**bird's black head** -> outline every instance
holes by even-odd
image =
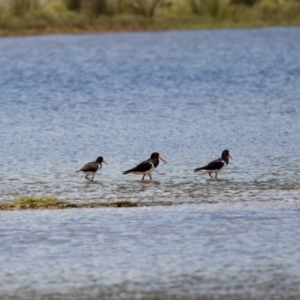
[[[159,159],[166,163],[168,162],[164,159],[164,158],[160,156],[158,152],[153,152],[155,153],[152,153],[150,158],[153,159]]]
[[[104,160],[103,157],[98,157],[96,160],[96,162],[100,164],[104,163],[107,164]]]
[[[98,157],[96,160],[97,163],[102,163],[103,161],[103,157]]]
[[[151,159],[155,158],[159,158],[159,153],[157,152],[155,152],[151,154]]]
[[[228,160],[228,157],[232,159],[233,159],[229,152],[229,150],[224,150],[222,153],[222,158],[226,160]]]

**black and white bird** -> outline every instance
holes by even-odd
[[[155,152],[153,153],[152,153],[150,158],[149,159],[144,161],[135,167],[133,168],[123,172],[123,174],[127,174],[131,173],[139,175],[141,175],[143,174],[142,180],[144,180],[145,175],[148,175],[152,181],[152,179],[151,174],[159,164],[159,159],[166,163],[168,162],[158,154],[160,153]]]
[[[203,172],[208,173],[211,178],[214,178],[210,175],[215,172],[215,178],[217,178],[217,174],[224,170],[224,169],[229,163],[229,158],[233,159],[228,150],[224,150],[222,153],[222,154],[221,158],[215,160],[210,162],[206,166],[198,168],[193,171],[198,172]]]
[[[90,162],[84,165],[80,170],[79,170],[75,172],[80,172],[86,174],[86,176],[85,178],[90,181],[93,181],[94,177],[98,170],[102,168],[102,163],[108,164],[104,161],[103,157],[98,157],[95,162]],[[89,175],[92,176],[92,179],[91,179],[88,177]]]

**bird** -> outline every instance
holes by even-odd
[[[221,157],[207,164],[206,166],[198,168],[195,169],[194,172],[204,172],[208,173],[211,178],[214,178],[210,175],[213,173],[215,173],[215,177],[217,180],[217,174],[223,170],[229,163],[229,158],[233,159],[229,152],[229,150],[224,150]]]
[[[104,161],[103,157],[98,157],[94,162],[90,162],[86,164],[80,169],[75,172],[80,172],[86,174],[86,176],[85,178],[90,181],[93,181],[94,177],[98,170],[102,168],[102,163],[108,164]],[[92,177],[92,179],[91,179],[87,176],[91,175]]]
[[[143,174],[142,180],[144,180],[145,175],[147,175],[151,178],[149,179],[152,180],[151,174],[159,164],[159,159],[166,163],[168,162],[156,152],[155,152],[153,153],[152,153],[150,158],[137,165],[137,166],[133,168],[123,172],[123,174],[127,174],[131,173],[139,175],[139,174]]]

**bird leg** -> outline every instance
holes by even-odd
[[[94,175],[91,180],[92,182],[94,178]]]
[[[149,175],[151,181],[152,179],[152,178],[150,174]]]
[[[219,173],[215,173],[215,179],[217,179],[217,174]]]
[[[210,177],[210,178],[214,178],[210,175],[213,173],[210,173],[212,172],[208,173]]]
[[[88,173],[85,178],[90,181],[93,181],[94,175],[92,179],[92,180],[88,177],[89,175]]]
[[[144,174],[142,178],[142,180],[144,180],[145,174]]]

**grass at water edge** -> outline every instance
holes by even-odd
[[[60,200],[54,196],[44,196],[40,197],[30,196],[32,197],[25,196],[21,197],[11,201],[4,202],[0,202],[0,210],[10,211],[15,210],[38,209],[56,209],[79,208],[90,208],[113,207],[136,207],[141,206],[137,203],[128,201],[122,201],[107,203],[102,203],[80,204],[72,203],[68,202],[64,202]],[[145,204],[142,205],[145,206]]]

